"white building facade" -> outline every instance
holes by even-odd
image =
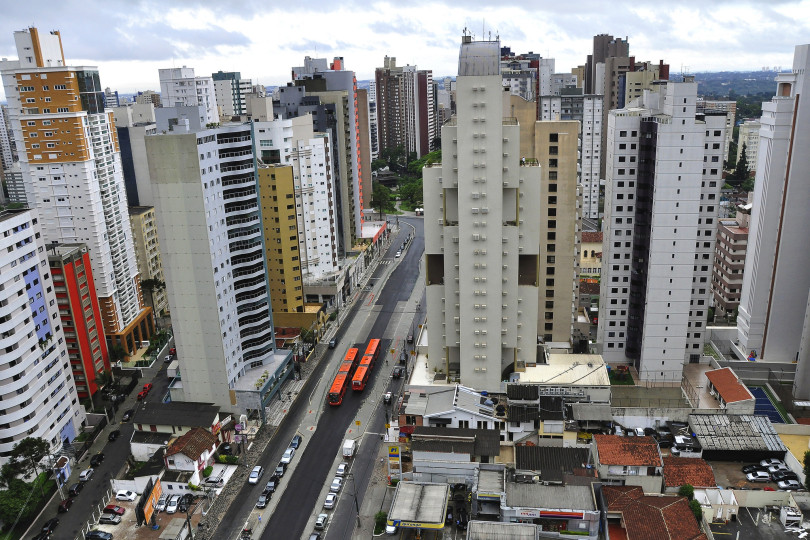
[[[744,146],[745,148],[748,171],[756,170],[758,162],[758,154],[760,143],[760,132],[762,125],[760,121],[754,120],[747,120],[739,126],[739,134],[736,158],[739,162]]]
[[[205,110],[204,124],[219,123],[220,119],[217,109],[217,101],[212,77],[195,76],[194,68],[185,67],[179,68],[171,68],[159,69],[159,73],[161,92],[161,103],[163,107],[186,106],[203,106]]]
[[[607,129],[605,217],[603,228],[603,260],[598,337],[604,360],[609,363],[631,362],[637,369],[642,380],[680,381],[684,363],[700,360],[704,340],[705,325],[711,292],[710,286],[724,151],[725,114],[697,116],[695,107],[697,86],[694,82],[669,83],[657,92],[645,91],[638,106],[610,111]]]
[[[540,203],[540,169],[536,166],[520,166],[520,132],[515,118],[504,118],[509,94],[503,91],[499,62],[500,41],[474,42],[464,35],[460,52],[457,86],[457,117],[442,126],[443,163],[424,168],[425,248],[430,367],[448,373],[459,373],[463,385],[482,390],[499,389],[504,369],[536,360],[540,234],[538,220],[532,218],[531,209]]]

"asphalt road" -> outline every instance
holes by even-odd
[[[265,528],[262,539],[283,538],[299,538],[313,526],[309,521],[311,510],[321,506],[320,494],[322,487],[333,478],[332,466],[336,454],[340,449],[344,434],[366,395],[347,392],[340,407],[326,407],[303,454],[297,454],[295,459],[300,461],[293,472],[281,480],[288,484]],[[424,248],[424,237],[422,231],[422,220],[412,220],[417,232],[406,252],[376,299],[376,305],[382,308],[367,335],[348,333],[348,337],[365,344],[371,337],[382,336],[394,313],[397,303],[409,299],[419,273],[419,266]],[[287,432],[275,437],[268,449],[272,459],[263,461],[269,465],[277,463],[303,416],[305,407],[299,407],[300,411],[292,412],[298,416],[285,426]],[[361,460],[376,451],[374,444],[361,444],[359,454],[352,468],[359,491],[367,484],[372,467],[363,468]],[[234,524],[243,523],[261,491],[261,486],[242,491],[232,508],[243,508]],[[412,228],[403,226],[386,256],[391,258]],[[377,377],[388,377],[391,368],[378,366],[372,376],[375,381]],[[372,422],[371,429],[381,429],[381,416],[377,415]],[[380,278],[387,269],[380,265],[371,278]],[[325,366],[320,372],[331,376],[332,370]],[[383,340],[383,350],[390,348],[390,340]],[[338,519],[332,526],[338,531],[342,525]],[[341,500],[351,496],[350,485]],[[219,530],[236,531],[235,526]],[[343,352],[336,348],[333,352],[338,356]],[[344,327],[351,325],[352,319],[345,322]],[[327,366],[334,358],[326,358]]]

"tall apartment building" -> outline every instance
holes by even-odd
[[[163,268],[154,207],[150,206],[129,206],[129,212],[132,229],[137,263],[142,282],[148,279],[155,280],[165,283]],[[145,301],[157,316],[165,315],[168,308],[168,301],[165,286],[152,290],[143,289],[143,296]]]
[[[541,56],[532,52],[521,54],[512,53],[509,47],[504,47],[501,52],[500,65],[504,88],[508,88],[512,95],[520,96],[527,101],[533,101],[538,97],[539,85],[538,81]]]
[[[363,208],[371,208],[372,181],[371,166],[371,152],[370,129],[371,122],[369,104],[369,95],[367,89],[358,89],[356,94],[357,98],[358,122],[359,126],[358,139],[360,169],[367,172],[361,178],[362,185],[361,188],[362,192],[368,195],[363,201]]]
[[[540,197],[541,169],[534,165],[520,166],[520,127],[515,119],[504,114],[509,108],[509,94],[503,92],[499,61],[500,45],[498,41],[473,42],[471,36],[463,36],[460,51],[457,84],[457,116],[442,127],[443,162],[424,169],[425,233],[425,255],[430,367],[445,373],[459,373],[463,384],[483,390],[499,389],[504,370],[513,371],[536,361],[539,276],[540,227],[534,211],[543,204]]]
[[[4,409],[0,426],[0,461],[6,461],[14,445],[26,437],[42,438],[50,443],[52,451],[58,451],[64,441],[73,441],[85,421],[85,413],[79,402],[76,388],[72,379],[70,362],[57,306],[56,290],[50,275],[40,220],[35,210],[23,209],[0,211],[0,227],[3,233],[0,237],[0,337],[4,349],[3,362],[3,377],[0,392]]]
[[[110,108],[118,107],[122,104],[119,97],[118,90],[114,91],[109,87],[104,88],[104,93],[105,107]]]
[[[183,67],[181,68],[169,68],[159,69],[159,75],[161,90],[161,103],[162,107],[186,106],[204,106],[204,113],[203,125],[219,123],[219,117],[213,79],[209,76],[195,76],[194,68]]]
[[[369,122],[369,129],[370,153],[372,161],[378,159],[380,154],[379,142],[378,113],[376,99],[376,81],[369,81],[368,98],[368,106],[369,110],[368,114]]]
[[[146,104],[150,103],[156,108],[160,107],[162,106],[160,93],[150,90],[144,91],[139,91],[135,97],[135,103],[140,104]]]
[[[806,315],[810,276],[807,271],[809,261],[806,246],[807,202],[810,198],[810,185],[807,181],[810,161],[810,107],[800,97],[806,84],[810,89],[810,44],[796,46],[792,72],[777,74],[776,94],[771,101],[763,103],[756,175],[748,243],[737,324],[738,355],[745,359],[753,351],[758,361],[799,362],[793,396],[806,399],[810,390],[810,368],[801,353],[803,325]]]
[[[0,63],[28,203],[39,210],[43,233],[47,242],[82,243],[87,245],[92,263],[96,292],[99,298],[108,345],[120,345],[129,354],[136,349],[136,343],[148,339],[154,330],[149,310],[143,307],[129,219],[119,146],[112,110],[106,110],[98,72],[94,67],[69,67],[65,65],[59,33],[42,34],[32,29],[14,33],[20,59]]]
[[[664,63],[662,59],[657,65],[650,62],[641,62],[635,63],[632,70],[625,73],[620,77],[619,83],[620,89],[617,106],[622,108],[634,100],[640,98],[644,90],[650,89],[660,81],[665,81],[669,79],[669,65]]]
[[[597,341],[602,344],[605,362],[632,362],[642,380],[680,381],[684,362],[698,361],[701,355],[711,292],[711,277],[722,175],[725,128],[724,113],[696,115],[697,84],[688,80],[660,86],[660,92],[646,91],[637,106],[611,111],[607,128],[609,143],[606,152],[607,171],[603,236],[603,265],[600,294],[600,309]]]
[[[758,154],[760,146],[760,131],[762,127],[762,122],[752,119],[746,121],[739,126],[739,130],[737,152],[736,160],[739,161],[743,151],[743,147],[745,148],[748,170],[752,171],[756,170],[758,162]]]
[[[154,105],[150,102],[145,104],[131,104],[113,109],[114,118],[119,142],[124,180],[128,202],[129,206],[151,205],[152,201],[151,187],[145,150],[145,137],[157,133]]]
[[[17,161],[14,149],[12,145],[13,137],[10,120],[8,114],[6,105],[0,105],[0,171],[5,170],[10,170],[13,164]]]
[[[235,403],[233,392],[236,382],[248,369],[274,363],[275,344],[263,244],[262,222],[257,194],[250,124],[224,126],[197,132],[161,134],[145,138],[153,191],[162,260],[177,347],[188,360],[181,363],[182,388],[171,388],[173,399],[212,403],[231,409]]]
[[[47,246],[49,264],[56,296],[57,304],[74,381],[79,398],[86,398],[96,393],[99,388],[97,379],[100,374],[111,371],[106,341],[103,333],[100,309],[94,286],[91,261],[87,248],[84,244],[52,244]]]
[[[739,306],[746,255],[750,216],[744,208],[738,208],[736,219],[720,219],[718,225],[712,280],[713,305],[715,309],[715,318],[720,322],[732,316]]]
[[[383,66],[375,69],[376,96],[380,150],[396,147],[402,145],[406,152],[415,152],[419,158],[431,151],[431,143],[438,135],[437,120],[434,113],[435,107],[434,87],[431,70],[418,70],[416,66],[397,66],[395,57],[385,56]]]
[[[597,73],[598,69],[598,64],[604,64],[608,58],[615,57],[629,57],[629,44],[627,39],[615,38],[611,35],[605,34],[594,35],[592,54],[588,55],[586,61],[584,68],[584,90],[585,94],[601,94],[603,90],[602,86],[597,82],[599,78]]]
[[[539,119],[544,121],[557,120],[575,120],[580,122],[580,132],[578,140],[579,162],[578,181],[582,190],[582,216],[594,219],[599,218],[600,186],[600,167],[602,159],[603,114],[603,95],[583,95],[580,88],[562,89],[560,95],[541,96],[538,108],[540,115]]]
[[[726,124],[725,159],[727,162],[729,159],[729,151],[732,138],[733,130],[736,120],[736,101],[712,100],[706,100],[702,98],[698,98],[698,105],[697,109],[699,113],[706,111],[720,111],[726,113]]]
[[[242,79],[240,72],[225,72],[221,71],[212,74],[216,103],[221,116],[229,117],[243,115],[247,113],[246,106],[246,96],[252,93],[252,81],[249,79]]]

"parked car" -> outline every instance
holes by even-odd
[[[336,505],[337,501],[337,494],[329,492],[326,496],[323,506],[323,508],[328,509],[334,509]]]
[[[92,476],[94,472],[94,468],[89,468],[84,470],[80,473],[79,478],[80,482],[87,482]]]
[[[278,477],[279,478],[283,477],[284,474],[286,470],[286,467],[282,464],[281,463],[275,468],[274,472],[274,476]]]
[[[70,497],[59,503],[57,510],[58,513],[65,513],[69,510],[73,503],[73,499],[74,498]]]
[[[169,499],[166,506],[166,514],[173,514],[177,512],[179,503],[180,497],[179,495],[172,495]]]
[[[254,467],[249,476],[248,483],[251,484],[257,484],[264,472],[263,467],[257,465]]]
[[[447,509],[446,520],[445,518],[445,523],[449,525],[452,525],[454,521],[454,517],[453,510],[452,506],[448,505]]]
[[[760,461],[760,466],[763,467],[768,467],[774,465],[784,465],[784,462],[782,460],[775,458],[770,458]]]
[[[113,430],[108,436],[108,440],[109,442],[113,442],[119,438],[121,434],[121,430]]]
[[[390,392],[386,392],[383,397],[383,400],[385,404],[390,404],[392,400],[392,392],[388,391]]]
[[[285,450],[285,451],[281,459],[281,463],[287,464],[291,463],[295,453],[295,449],[291,447],[290,447]]]
[[[297,450],[299,447],[302,441],[302,437],[300,435],[296,434],[291,441],[289,447]]]
[[[153,384],[151,383],[147,383],[143,385],[143,387],[142,391],[144,391],[148,394],[151,390],[153,388]]]
[[[91,457],[90,462],[91,467],[96,467],[100,465],[103,461],[105,457],[103,453],[99,452]]]
[[[392,376],[394,379],[398,379],[402,377],[404,373],[404,368],[401,366],[396,366],[393,371]]]
[[[414,336],[411,334],[410,333],[407,337],[407,343],[409,343],[409,344],[414,342]]]
[[[122,517],[118,515],[108,514],[102,514],[99,519],[98,524],[106,524],[117,525],[122,521]]]
[[[635,436],[641,437],[646,435],[645,430],[642,428],[633,428],[632,430],[635,434]]]
[[[148,394],[149,393],[145,390],[141,390],[137,395],[137,401],[140,401],[144,399]]]
[[[458,519],[456,524],[459,529],[465,530],[467,529],[468,519],[466,509],[463,505],[457,508]]]
[[[44,523],[41,532],[45,533],[50,534],[54,531],[60,521],[56,518],[52,518]]]
[[[125,513],[126,509],[122,507],[112,504],[108,504],[110,505],[105,506],[102,512],[105,513],[109,513],[118,515],[122,515]]]
[[[335,338],[331,338],[329,342],[329,347],[330,349],[334,349],[336,346],[336,340]]]
[[[318,532],[312,532],[309,537],[308,540],[321,540],[321,534]]]
[[[133,416],[135,411],[134,409],[130,409],[125,412],[122,417],[122,422],[126,422],[130,420]]]
[[[770,481],[770,473],[763,471],[755,471],[746,475],[747,480],[751,482],[766,482]]]
[[[397,534],[398,530],[399,529],[395,526],[391,525],[386,525],[385,531],[386,535],[388,535],[392,536]]]
[[[274,474],[267,483],[262,494],[269,495],[277,490],[278,484],[278,480]]]
[[[777,482],[778,488],[783,490],[790,491],[800,490],[804,488],[798,480],[792,479],[787,479],[783,480]]]
[[[164,363],[170,363],[174,360],[174,356],[172,353],[168,353],[164,358]]]
[[[401,257],[401,251],[398,250],[395,254],[395,258],[397,258]]]
[[[770,465],[772,466],[767,467],[767,471],[772,474],[778,472],[791,470],[783,463],[779,463],[781,464]]]
[[[194,497],[191,493],[186,493],[181,496],[178,505],[178,512],[187,512],[193,502]]]
[[[86,540],[113,540],[113,535],[105,531],[97,530],[93,530],[86,532],[84,536]]]
[[[796,473],[792,471],[777,471],[771,475],[773,481],[792,480],[798,480],[798,477]]]
[[[339,477],[344,477],[348,471],[349,465],[347,462],[341,462],[338,466],[336,472],[336,476]]]
[[[166,508],[167,500],[167,496],[168,495],[165,494],[161,495],[155,507],[155,510],[159,512],[164,511]]]
[[[317,516],[316,521],[314,527],[317,530],[323,530],[325,529],[329,519],[329,515],[325,513],[322,513]]]
[[[116,494],[115,499],[119,501],[134,501],[137,497],[137,493],[127,490],[119,490]]]
[[[83,488],[83,483],[76,483],[72,485],[68,488],[68,492],[69,496],[74,497],[78,495],[79,493]]]
[[[270,498],[271,497],[267,494],[262,493],[259,498],[256,504],[256,508],[266,508]]]
[[[763,470],[763,467],[758,464],[750,464],[752,465],[747,465],[743,467],[742,468],[742,472],[746,474],[758,471]]]
[[[230,443],[224,443],[220,446],[219,450],[219,454],[224,455],[231,455],[232,453],[232,447]]]
[[[49,540],[50,538],[50,533],[40,532],[31,538],[31,540]]]
[[[335,477],[332,482],[330,486],[330,492],[337,493],[342,489],[343,482],[343,478]]]

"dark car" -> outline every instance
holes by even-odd
[[[178,506],[178,512],[187,512],[193,502],[193,495],[189,493],[185,493],[180,499]]]
[[[414,342],[414,337],[412,334],[407,336],[407,343],[409,343],[409,344]]]
[[[59,522],[60,521],[56,518],[52,518],[44,523],[42,530],[43,533],[47,533],[49,534],[53,532],[57,526]]]
[[[401,364],[406,364],[408,360],[408,354],[404,352],[400,353],[399,362]]]
[[[330,349],[334,349],[336,346],[336,340],[337,339],[333,338],[329,340],[329,345],[328,345]]]
[[[393,378],[397,379],[401,378],[404,374],[404,368],[400,366],[398,366],[394,368],[392,375]]]
[[[77,496],[82,489],[83,489],[84,485],[83,483],[74,483],[76,484],[73,484],[68,488],[68,492],[69,496],[73,497]]]
[[[279,478],[281,478],[286,470],[286,468],[284,464],[279,463],[279,465],[275,468],[274,472],[274,476],[276,476]]]
[[[121,430],[113,430],[108,436],[108,441],[113,442],[119,438],[121,434]]]
[[[130,420],[134,414],[135,410],[131,409],[126,411],[122,417],[122,422],[126,422]]]
[[[103,453],[99,452],[91,457],[90,462],[91,467],[96,467],[100,465],[103,461],[105,457]]]
[[[69,510],[73,503],[73,498],[69,497],[59,503],[57,510],[58,513],[65,513]]]
[[[224,443],[220,446],[219,450],[219,454],[222,455],[231,455],[232,453],[232,448],[230,444],[228,443]]]
[[[113,540],[113,534],[107,532],[99,530],[92,530],[85,533],[85,540]]]
[[[298,449],[302,441],[302,437],[301,436],[296,434],[292,439],[290,443],[289,447],[296,449]]]
[[[274,475],[267,483],[262,493],[265,495],[269,495],[274,492],[277,488],[278,484],[278,480]]]
[[[762,468],[759,464],[753,464],[751,465],[747,465],[743,467],[742,468],[742,472],[746,474],[755,472],[763,469]]]
[[[465,506],[460,506],[457,508],[457,512],[458,518],[456,524],[459,529],[466,530],[468,522],[467,514]]]
[[[270,499],[270,495],[264,494],[265,493],[261,494],[256,504],[256,508],[266,508],[267,505]]]
[[[50,536],[50,533],[44,532],[40,532],[31,538],[31,540],[49,540]]]
[[[772,474],[772,481],[778,482],[786,480],[798,480],[797,474],[792,471],[779,471]]]

